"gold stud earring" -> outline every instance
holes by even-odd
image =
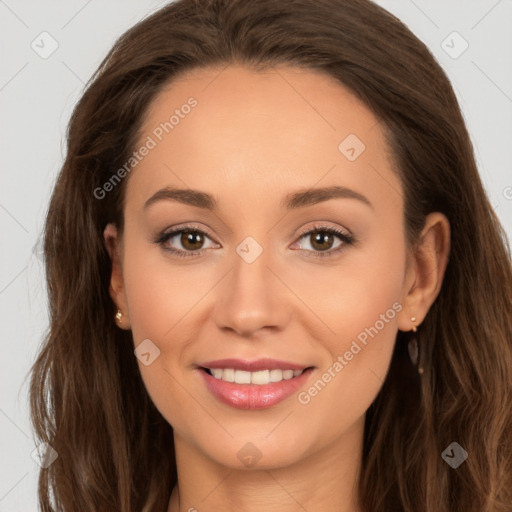
[[[417,370],[420,375],[424,372],[423,368],[420,363],[420,352],[419,345],[417,339],[414,334],[412,338],[408,344],[408,351],[410,359],[412,363]],[[412,328],[413,333],[417,333],[417,328],[414,324]],[[416,317],[411,317],[411,321],[414,322],[416,321]]]
[[[119,325],[122,319],[123,315],[120,309],[119,308],[115,316],[115,320]]]
[[[412,330],[413,332],[417,332],[417,329],[416,325],[413,325]],[[411,321],[414,323],[416,321],[416,317],[411,317]]]

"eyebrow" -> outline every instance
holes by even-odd
[[[288,210],[293,210],[317,204],[335,198],[340,198],[355,199],[363,203],[373,209],[373,206],[367,197],[358,192],[346,187],[340,186],[298,190],[292,193],[287,194],[280,203],[281,208]],[[143,208],[146,209],[153,204],[162,200],[176,201],[188,205],[213,211],[218,211],[218,201],[210,194],[196,190],[188,189],[180,189],[167,187],[159,190],[146,201]]]

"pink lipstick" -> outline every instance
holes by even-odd
[[[218,399],[225,404],[242,409],[260,409],[270,407],[284,400],[300,388],[308,378],[314,368],[306,365],[271,359],[262,359],[251,361],[236,359],[223,359],[202,363],[199,367],[200,372],[209,391]]]

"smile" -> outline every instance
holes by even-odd
[[[315,367],[268,359],[263,359],[251,362],[246,360],[232,359],[226,359],[204,363],[197,368],[208,391],[222,403],[238,409],[261,409],[271,407],[283,401],[303,387],[313,371]]]
[[[242,370],[237,370],[230,368],[223,369],[219,368],[205,368],[214,378],[228,382],[234,382],[238,384],[246,384],[265,385],[272,383],[280,382],[284,380],[289,380],[302,374],[304,370],[293,370],[269,369],[251,372]]]

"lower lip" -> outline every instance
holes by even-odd
[[[241,409],[259,409],[268,408],[286,399],[301,387],[308,378],[313,368],[307,368],[300,376],[290,379],[264,385],[230,383],[213,377],[203,369],[199,369],[210,392],[222,402],[233,407]]]

